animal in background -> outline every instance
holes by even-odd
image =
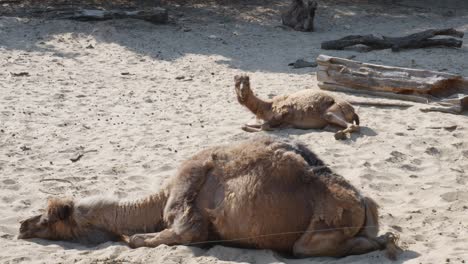
[[[238,102],[246,107],[259,119],[265,120],[262,125],[245,125],[241,128],[248,132],[258,132],[262,130],[271,130],[289,127],[303,129],[322,129],[329,125],[332,125],[344,128],[335,133],[335,139],[346,139],[346,133],[350,133],[359,131],[359,118],[351,104],[343,100],[338,99],[326,93],[313,91],[309,89],[303,90],[287,95],[277,96],[270,100],[262,100],[255,95],[251,88],[249,76],[244,75],[240,76],[235,76],[235,89],[237,96]]]

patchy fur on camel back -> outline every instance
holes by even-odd
[[[233,246],[274,250],[299,256],[329,256],[338,257],[385,249],[390,258],[394,258],[399,250],[396,244],[396,238],[391,232],[377,237],[379,227],[377,205],[372,199],[364,196],[346,180],[332,171],[312,152],[303,145],[270,137],[262,137],[235,144],[210,148],[200,152],[183,163],[178,172],[160,192],[144,199],[131,202],[122,202],[96,198],[75,201],[63,199],[54,199],[49,202],[45,213],[27,219],[21,223],[19,238],[40,238],[56,240],[72,240],[84,243],[97,243],[112,240],[122,240],[132,247],[155,247],[162,244],[171,245],[194,245],[214,241]]]
[[[322,129],[329,125],[336,126],[344,129],[335,134],[335,139],[346,139],[346,133],[350,133],[359,131],[359,118],[351,104],[343,100],[340,100],[326,93],[320,92],[316,92],[310,89],[303,90],[292,94],[277,96],[270,100],[263,100],[257,97],[251,89],[249,76],[244,75],[240,76],[235,76],[235,89],[239,103],[247,108],[259,119],[265,120],[262,125],[246,125],[241,128],[248,132],[258,132],[262,130],[271,130],[290,127],[302,129]]]

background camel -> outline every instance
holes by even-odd
[[[378,237],[378,219],[377,204],[371,199],[363,196],[342,177],[334,173],[312,152],[302,145],[272,138],[260,138],[229,146],[214,147],[200,152],[185,162],[167,187],[157,194],[136,202],[120,202],[103,199],[87,199],[75,202],[68,200],[51,200],[44,214],[35,216],[22,222],[19,237],[24,239],[36,237],[57,240],[76,240],[87,243],[122,239],[132,247],[155,247],[162,244],[170,245],[183,244],[202,244],[207,241],[222,241],[229,245],[274,250],[301,256],[332,256],[337,257],[355,254],[361,254],[376,250],[386,249],[389,257],[394,259],[398,249],[395,236],[390,233]]]
[[[315,12],[317,8],[317,2],[309,0],[293,0],[292,3],[288,9],[282,13],[281,17],[283,25],[291,27],[299,31],[314,31],[314,22]]]
[[[276,128],[292,127],[296,128],[305,129],[323,128],[329,125],[336,125],[346,129],[335,132],[335,139],[346,139],[346,133],[351,132],[359,131],[359,118],[354,109],[349,103],[343,100],[339,100],[326,93],[316,92],[309,89],[300,91],[289,95],[276,96],[271,100],[263,100],[257,97],[251,90],[249,76],[244,75],[242,76],[235,76],[235,88],[239,103],[245,106],[260,119],[264,120],[263,125],[246,125],[241,128],[248,132],[257,132],[263,130],[272,130]]]

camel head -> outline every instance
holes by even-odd
[[[20,233],[18,237],[19,239],[38,238],[53,240],[71,240],[73,236],[75,224],[72,218],[73,210],[73,202],[68,200],[64,200],[52,199],[54,200],[49,200],[48,205],[44,213],[29,218],[21,222]]]
[[[106,214],[102,212],[101,208],[114,204],[106,200],[98,199],[92,199],[85,202],[82,201],[77,204],[70,200],[66,199],[52,199],[48,201],[46,209],[43,214],[36,215],[21,222],[20,231],[17,239],[23,239],[38,238],[50,240],[59,240],[72,241],[90,244],[97,244],[109,241],[118,241],[122,239],[121,234],[114,230],[111,222],[107,221]]]
[[[308,0],[307,3],[306,5],[305,3],[306,12],[307,13],[303,14],[303,31],[314,31],[314,20],[315,14],[317,7],[317,2]]]
[[[234,77],[235,83],[235,88],[237,96],[239,103],[244,104],[250,95],[253,94],[250,87],[250,83],[249,76],[245,75],[237,75]]]

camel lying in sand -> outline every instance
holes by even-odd
[[[268,101],[260,99],[251,91],[249,76],[235,76],[235,88],[239,103],[245,106],[260,119],[264,120],[263,125],[246,125],[241,128],[248,132],[258,132],[262,130],[272,130],[276,128],[281,128],[292,127],[302,129],[312,129],[323,128],[329,125],[336,125],[345,129],[338,131],[335,135],[335,139],[346,139],[346,133],[350,133],[359,131],[359,118],[354,109],[348,102],[337,99],[328,94],[320,92],[315,92],[311,90],[303,90],[289,95],[277,96]]]
[[[55,199],[50,201],[44,214],[35,216],[21,223],[19,238],[40,238],[56,240],[73,240],[85,243],[95,243],[122,239],[132,247],[155,247],[162,244],[171,245],[193,245],[217,242],[233,246],[274,250],[299,256],[331,256],[338,257],[386,249],[389,257],[394,258],[399,250],[396,244],[396,238],[391,232],[378,237],[378,205],[371,199],[364,196],[342,177],[333,172],[312,152],[303,145],[273,138],[267,137],[247,141],[236,145],[215,147],[202,151],[183,163],[178,173],[162,191],[145,199],[132,202],[121,202],[96,198],[77,201]]]

